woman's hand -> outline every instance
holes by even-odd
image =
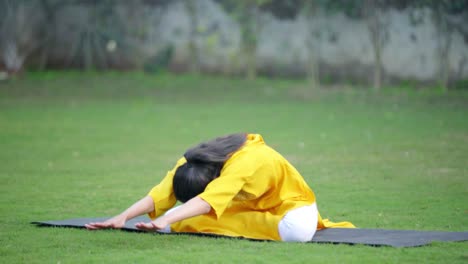
[[[147,231],[156,231],[165,229],[169,224],[168,222],[161,218],[159,218],[155,220],[148,223],[140,222],[135,224],[135,226],[139,229]]]
[[[137,216],[154,211],[154,204],[153,200],[150,196],[146,196],[140,200],[135,203],[130,207],[120,214],[114,217],[103,222],[94,222],[86,224],[85,227],[89,230],[106,229],[115,228],[113,229],[119,229],[125,226],[126,221],[132,219]]]
[[[140,222],[135,225],[138,229],[149,231],[156,231],[165,229],[169,225],[178,221],[200,215],[209,213],[212,209],[209,204],[199,197],[194,197],[176,209],[169,212],[153,221],[148,223]]]
[[[92,222],[85,225],[85,227],[89,230],[108,229],[114,228],[115,229],[119,229],[123,227],[125,225],[126,219],[124,216],[119,215],[107,220],[103,222]]]

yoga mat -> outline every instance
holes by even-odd
[[[357,228],[353,229],[343,228],[330,228],[317,231],[314,237],[310,242],[315,243],[350,244],[359,244],[375,246],[410,247],[422,246],[437,241],[464,241],[468,240],[468,232],[453,232],[431,231],[397,230],[373,229],[363,229]],[[99,222],[108,219],[108,217],[101,217],[99,218],[83,218],[63,220],[41,221],[31,222],[39,226],[61,227],[84,228],[84,225],[91,222]],[[125,227],[121,230],[137,232],[147,232],[135,229],[134,224],[141,221],[146,222],[151,220],[145,216],[140,216],[127,222]],[[173,235],[185,234],[201,236],[224,237],[219,235],[211,234],[189,233],[170,233]],[[163,233],[154,233],[158,235]]]

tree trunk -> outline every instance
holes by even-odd
[[[365,6],[365,17],[374,54],[373,86],[374,90],[378,91],[381,89],[382,81],[382,49],[384,34],[385,33],[380,20],[379,15],[381,15],[376,4],[375,0],[367,0]]]
[[[257,75],[257,65],[256,54],[257,46],[258,26],[259,28],[257,6],[249,4],[246,11],[246,17],[245,21],[241,22],[243,34],[243,46],[246,66],[246,70],[245,74],[247,79],[252,80],[256,79]]]
[[[381,47],[378,43],[374,43],[374,54],[375,58],[374,67],[374,76],[373,85],[375,90],[378,91],[381,89],[382,79],[382,66],[381,51]]]
[[[319,54],[316,41],[314,38],[314,32],[309,29],[308,36],[306,39],[306,45],[308,49],[307,72],[307,79],[311,88],[316,89],[320,88],[319,70],[318,55]],[[312,22],[312,18],[316,11],[313,1],[306,1],[303,7],[304,7],[307,24],[311,27]]]
[[[319,67],[315,49],[313,44],[309,43],[309,51],[308,64],[307,77],[309,84],[310,85],[312,89],[316,89],[320,88],[319,69]],[[310,44],[311,45],[313,46],[311,48]],[[313,40],[308,40],[311,41]]]
[[[24,56],[20,55],[18,51],[17,44],[15,41],[8,41],[5,46],[3,50],[3,59],[6,69],[9,74],[13,75],[20,72],[22,70],[24,61]]]
[[[199,66],[198,49],[195,41],[197,36],[198,18],[196,7],[196,0],[186,0],[185,5],[186,10],[189,16],[190,26],[189,48],[190,58],[190,71],[194,73],[199,73],[200,71]]]
[[[11,74],[15,74],[22,71],[26,60],[33,51],[37,49],[38,44],[35,38],[35,33],[40,23],[39,15],[35,13],[36,6],[36,2],[6,1],[2,3],[0,2],[1,13],[0,22],[0,51],[3,62],[7,71]]]
[[[449,27],[444,15],[440,9],[440,7],[436,7],[434,11],[434,20],[437,30],[437,38],[438,46],[437,51],[439,59],[439,84],[441,88],[445,93],[448,92],[449,88],[450,68],[449,57],[452,39],[452,32],[450,27]]]

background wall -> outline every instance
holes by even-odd
[[[165,67],[178,72],[193,71],[245,76],[252,79],[259,74],[270,76],[307,77],[317,83],[325,81],[348,81],[360,83],[370,83],[379,88],[382,84],[405,80],[411,80],[426,83],[440,83],[445,86],[468,78],[468,13],[466,1],[302,1],[298,0],[280,1],[189,0],[183,1],[68,1],[40,0],[23,1],[1,0],[0,67],[13,74],[25,68],[140,69],[153,72]]]

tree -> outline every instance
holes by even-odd
[[[54,35],[57,31],[62,35],[49,38],[52,51],[47,53],[54,53],[60,65],[68,67],[77,67],[87,70],[117,68],[142,68],[149,57],[154,54],[157,45],[158,33],[154,26],[159,24],[158,20],[162,17],[161,14],[168,1],[144,0],[124,1],[102,0],[68,0],[64,1],[54,0],[43,0],[45,8],[52,18],[50,24],[58,15],[60,20],[54,23],[59,30],[54,30],[53,26],[47,26]]]
[[[188,14],[190,23],[189,49],[190,57],[190,71],[198,74],[200,70],[199,67],[198,46],[197,48],[196,40],[198,29],[198,15],[196,3],[196,0],[184,0],[186,10]]]
[[[460,34],[464,39],[465,43],[468,43],[468,1],[464,0],[399,0],[397,2],[400,8],[411,8],[415,10],[424,8],[428,8],[431,13],[430,19],[431,19],[435,28],[437,49],[436,47],[436,55],[439,66],[437,76],[438,82],[443,91],[447,92],[449,88],[451,78],[462,75],[463,69],[468,59],[466,55],[463,55],[459,62],[459,69],[457,73],[454,73],[450,63],[450,56],[453,38],[455,33]]]
[[[115,6],[110,0],[96,1],[98,0],[84,2],[74,6],[77,12],[81,10],[79,20],[75,21],[71,20],[67,22],[71,30],[69,32],[69,40],[70,48],[66,56],[67,64],[81,67],[86,70],[99,69],[107,69],[110,63],[111,56],[107,51],[113,51],[121,45],[121,28],[115,15]],[[108,50],[107,47],[108,43],[113,43]]]
[[[36,11],[39,7],[39,2],[34,0],[28,1],[2,0],[0,3],[0,55],[2,59],[4,66],[9,74],[15,74],[22,71],[25,62],[31,54],[39,48],[40,44],[38,34],[38,27],[41,23],[43,18],[41,13]]]
[[[307,73],[307,77],[312,88],[319,88],[320,86],[319,66],[318,55],[319,52],[317,46],[317,42],[315,38],[316,34],[311,30],[310,30],[306,39],[306,44],[308,48],[308,58]],[[304,1],[303,6],[304,13],[305,17],[309,20],[308,24],[311,29],[312,19],[317,11],[317,4],[312,1]]]
[[[272,1],[270,0],[222,0],[224,1],[219,1],[231,15],[239,24],[241,32],[242,47],[241,48],[246,67],[245,72],[246,79],[255,79],[257,75],[257,62],[256,58],[257,44],[257,38],[259,34],[261,25],[260,20],[260,8]]]
[[[72,2],[71,0],[66,1],[60,0],[40,0],[39,5],[40,9],[44,15],[44,19],[42,24],[40,27],[41,38],[37,40],[41,43],[39,53],[40,60],[39,61],[39,69],[43,70],[47,65],[49,61],[50,54],[54,48],[57,37],[56,30],[57,24],[57,13]]]
[[[385,20],[385,13],[383,9],[386,7],[384,0],[365,0],[363,8],[364,12],[364,16],[369,33],[370,40],[373,48],[374,56],[374,64],[373,85],[374,89],[378,91],[381,88],[382,84],[383,67],[382,66],[382,53],[389,35],[388,32],[388,24]]]
[[[362,19],[366,24],[369,34],[369,39],[373,49],[374,64],[373,77],[373,86],[375,90],[380,90],[384,72],[382,65],[382,53],[389,36],[388,31],[388,21],[385,16],[385,11],[393,5],[397,5],[402,4],[399,2],[404,2],[407,0],[400,0],[396,1],[388,0],[336,0],[332,1],[322,0],[316,0],[324,10],[330,12],[336,12],[336,11],[345,13],[348,17],[356,19]]]
[[[420,8],[427,7],[431,9],[432,13],[432,19],[436,29],[437,37],[437,53],[439,69],[438,74],[439,84],[444,91],[447,92],[449,88],[451,76],[450,57],[450,52],[454,33],[457,32],[464,37],[465,42],[468,42],[468,1],[464,0],[419,0],[410,2],[412,7]],[[463,57],[460,62],[460,71],[466,62],[466,57]]]

